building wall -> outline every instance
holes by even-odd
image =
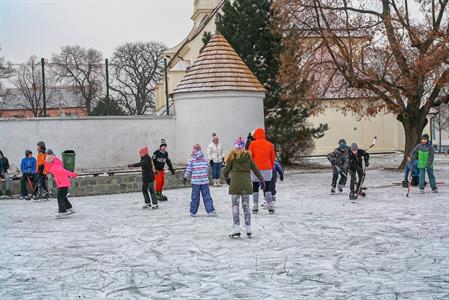
[[[86,111],[82,108],[65,108],[61,109],[57,108],[50,108],[46,110],[49,117],[68,116],[74,116],[83,117],[88,115]],[[0,110],[0,117],[5,118],[32,118],[34,117],[33,113],[29,110],[25,109],[14,109],[12,110]]]
[[[175,118],[161,117],[157,118],[144,116],[113,117],[63,118],[8,119],[0,119],[0,148],[13,166],[18,167],[26,149],[31,149],[35,154],[37,141],[45,141],[48,148],[52,149],[59,157],[64,150],[74,150],[76,154],[76,169],[86,169],[107,168],[125,166],[130,163],[139,161],[138,150],[144,145],[148,145],[152,151],[159,147],[160,139],[164,138],[168,141],[169,151],[176,149],[175,128]]]
[[[264,128],[264,120],[263,103],[264,93],[244,92],[211,92],[207,93],[182,93],[174,95],[176,114],[177,150],[176,157],[181,160],[187,161],[192,151],[192,146],[196,143],[200,143],[204,150],[211,141],[211,133],[216,132],[222,143],[226,152],[232,149],[235,140],[240,136],[246,138],[247,134],[254,129],[260,127]]]
[[[356,142],[362,148],[367,147],[371,144],[374,136],[378,137],[376,147],[371,150],[371,152],[387,152],[403,150],[405,145],[405,138],[403,128],[401,123],[397,121],[394,114],[380,114],[373,118],[360,120],[356,117],[350,114],[346,115],[336,109],[338,105],[336,102],[332,107],[328,107],[320,114],[309,118],[309,122],[315,126],[321,123],[327,123],[329,128],[324,137],[315,141],[316,146],[313,155],[322,155],[331,152],[337,145],[339,139],[344,138],[349,143]]]

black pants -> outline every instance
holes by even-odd
[[[265,181],[265,186],[264,193],[267,192],[271,192],[271,181]],[[258,182],[253,182],[253,193],[258,193],[260,187],[260,183]]]
[[[47,175],[45,175],[42,173],[38,173],[37,176],[37,191],[39,194],[48,193],[48,188],[47,184],[48,180]]]
[[[337,181],[340,174],[340,180],[338,182],[339,185],[343,186],[345,185],[347,181],[347,177],[344,175],[343,175],[341,171],[338,171],[335,167],[333,171],[332,183],[332,187],[334,187],[334,189],[337,185]]]
[[[27,196],[28,194],[27,188],[30,189],[31,194],[34,194],[35,190],[35,175],[33,174],[22,174],[21,181],[21,195],[23,196]],[[30,185],[31,182],[31,187]]]
[[[362,169],[358,168],[357,170],[352,170],[352,168],[349,172],[351,177],[350,184],[350,189],[351,193],[354,193],[356,189],[358,190],[361,183],[361,179],[363,175],[363,173]],[[356,181],[357,182],[357,186],[355,189]],[[356,177],[357,174],[357,179]]]
[[[63,213],[67,211],[67,209],[73,208],[67,197],[68,192],[68,188],[66,187],[62,187],[64,188],[58,188],[58,196],[57,194],[58,203],[59,213]]]
[[[146,205],[147,204],[153,203],[151,204],[156,205],[158,204],[157,199],[155,193],[154,185],[154,181],[150,182],[147,182],[143,181],[142,186],[142,191]],[[150,200],[150,196],[151,194],[151,198]],[[149,190],[149,194],[148,192]]]

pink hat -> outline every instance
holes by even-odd
[[[146,145],[145,147],[141,148],[139,151],[140,156],[143,157],[147,155],[148,155],[149,151],[149,149]]]
[[[236,141],[234,146],[235,146],[236,149],[241,150],[245,148],[245,141],[241,138],[243,137],[239,137]]]

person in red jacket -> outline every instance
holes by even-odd
[[[71,203],[67,199],[68,190],[71,185],[70,179],[71,177],[76,178],[78,175],[75,173],[67,170],[63,168],[62,163],[59,159],[55,157],[54,152],[50,149],[48,149],[47,152],[46,162],[44,164],[45,168],[53,175],[54,180],[57,185],[58,193],[57,195],[59,212],[56,218],[64,218],[74,213]]]
[[[267,207],[270,214],[274,214],[274,208],[272,204],[271,183],[272,175],[273,177],[272,171],[275,164],[275,152],[274,145],[266,140],[265,129],[259,128],[254,131],[253,137],[253,141],[249,144],[249,149],[251,156],[257,167],[260,171],[264,179],[264,183],[262,186],[265,193],[265,197],[267,202]],[[259,181],[252,172],[251,176],[253,184],[253,213],[258,213],[258,209],[259,191],[260,185]]]

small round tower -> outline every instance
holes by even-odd
[[[264,114],[263,101],[266,90],[227,41],[221,34],[215,34],[209,42],[173,93],[176,113],[176,157],[182,160],[182,158],[188,159],[191,152],[191,148],[195,143],[199,143],[205,148],[210,142],[212,132],[216,132],[220,139],[226,152],[230,150],[236,138],[241,136],[245,139],[249,131],[259,127],[264,127]]]

